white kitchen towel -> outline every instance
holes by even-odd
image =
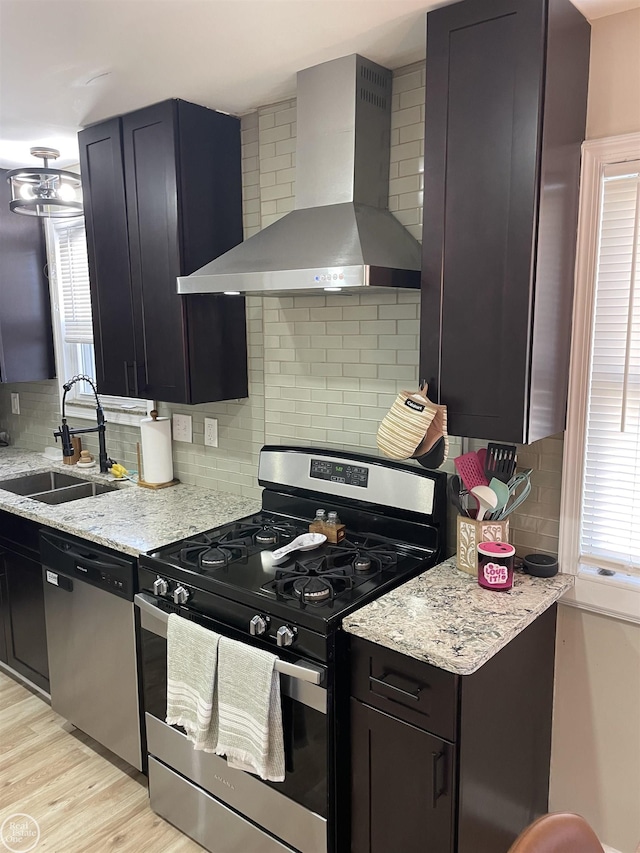
[[[218,717],[214,694],[220,636],[191,621],[170,613],[168,620],[167,635],[167,707],[166,722],[170,725],[178,725],[184,728],[190,741],[194,742],[194,748],[214,752],[217,741]]]
[[[277,657],[270,653],[227,638],[222,637],[219,646],[217,697],[219,720],[218,742],[215,752],[219,755],[226,755],[229,766],[248,771],[270,781],[285,781],[284,748],[279,674],[275,668]]]

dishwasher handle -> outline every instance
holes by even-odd
[[[43,533],[41,533],[41,539],[45,541],[49,547],[53,548],[63,557],[65,561],[70,560],[75,562],[79,562],[97,570],[109,570],[119,566],[127,566],[131,564],[126,560],[120,560],[109,556],[105,559],[98,551],[94,551],[65,539]]]
[[[134,590],[134,574],[135,560],[114,556],[98,547],[94,548],[88,543],[89,548],[83,542],[61,536],[53,535],[41,531],[41,556],[46,582],[65,588],[60,581],[64,578],[85,582],[132,601]],[[58,584],[54,578],[59,578]]]

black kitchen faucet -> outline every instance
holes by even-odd
[[[63,384],[64,393],[62,400],[62,416],[60,428],[54,432],[54,438],[62,437],[63,457],[70,457],[74,455],[74,449],[70,439],[74,435],[97,432],[99,441],[99,464],[101,473],[106,473],[115,462],[107,456],[105,435],[106,425],[103,410],[93,380],[85,375],[78,375]],[[93,390],[96,402],[96,412],[97,426],[88,428],[70,428],[67,423],[65,415],[65,402],[66,396],[74,384],[81,381],[87,382]]]

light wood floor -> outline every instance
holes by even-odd
[[[145,777],[114,756],[61,718],[42,700],[0,671],[0,824],[12,814],[27,813],[39,823],[41,837],[33,853],[160,853],[202,853],[202,848],[153,813],[149,807]]]

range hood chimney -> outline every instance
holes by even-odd
[[[178,278],[178,293],[251,293],[269,296],[330,291],[357,292],[389,287],[418,288],[420,284],[421,248],[419,244],[387,209],[389,174],[392,72],[354,53],[297,73],[296,209],[192,274]]]

